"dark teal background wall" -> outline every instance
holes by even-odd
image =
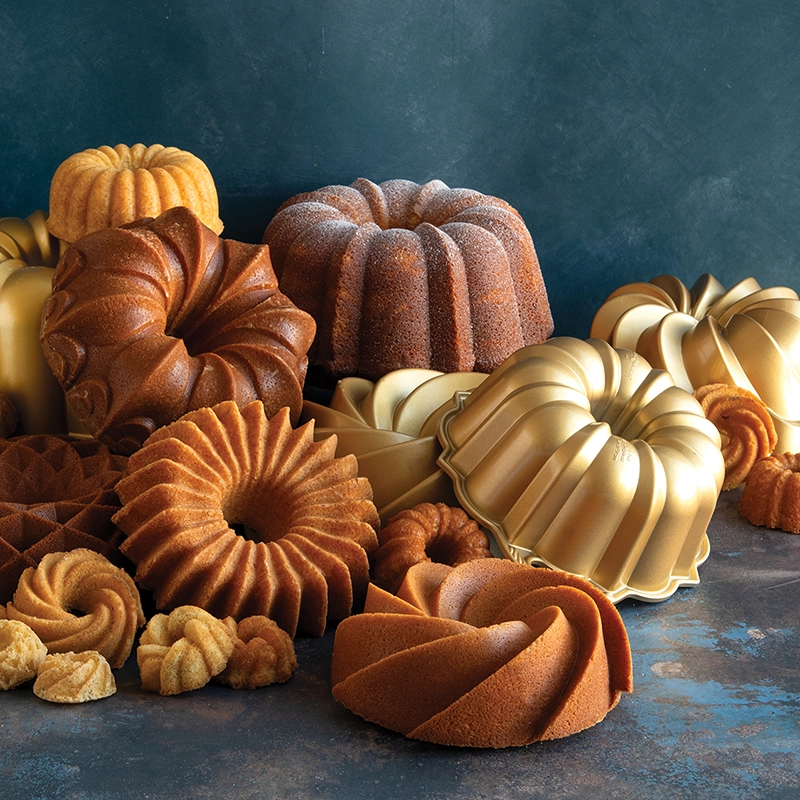
[[[297,192],[357,178],[439,180],[503,197],[522,213],[534,237],[555,316],[556,333],[586,336],[594,311],[608,293],[623,283],[671,272],[690,284],[705,271],[729,285],[752,274],[764,285],[800,286],[800,7],[796,0],[399,0],[220,0],[184,0],[95,3],[0,0],[0,216],[22,216],[47,205],[50,177],[60,162],[75,151],[104,144],[160,143],[189,149],[207,162],[217,182],[226,236],[257,242],[278,203]]]

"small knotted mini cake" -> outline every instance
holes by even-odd
[[[800,454],[785,453],[771,455],[756,462],[748,475],[740,498],[739,509],[743,516],[753,524],[792,533],[800,533]]]
[[[463,510],[440,503],[421,503],[394,516],[378,534],[379,548],[374,555],[373,582],[392,593],[398,590],[409,568],[418,562],[429,561],[455,566],[475,559],[491,557],[488,537]]]
[[[8,690],[36,677],[38,667],[47,654],[47,649],[31,628],[24,623],[14,620],[0,619],[0,689]]]
[[[12,602],[7,605],[8,617],[26,623],[38,635],[50,653],[80,652],[94,650],[102,654],[115,669],[123,665],[131,652],[137,629],[145,623],[139,592],[128,574],[94,551],[81,548],[69,552],[46,554],[36,568],[28,568],[22,576]]]
[[[141,635],[137,653],[137,658],[143,689],[167,696],[201,688],[224,669],[233,651],[236,638],[236,624],[231,620],[221,621],[202,609],[192,606],[182,606],[173,610],[169,615],[159,614],[152,618]]]
[[[767,407],[759,397],[745,389],[722,383],[715,383],[700,387],[694,393],[707,417],[719,429],[722,440],[722,453],[725,465],[725,477],[722,487],[723,491],[735,488],[742,484],[756,461],[771,454],[777,442],[777,436],[772,418]]]
[[[94,650],[77,653],[72,652],[49,654],[39,666],[36,680],[33,686],[34,694],[44,700],[57,703],[80,703],[104,698],[113,695],[116,691],[116,684],[109,663],[101,654]]]
[[[335,634],[331,677],[334,698],[361,717],[415,739],[453,746],[502,748],[567,736],[599,723],[633,685],[630,649],[623,622],[611,602],[587,581],[567,573],[517,563],[506,559],[480,559],[454,567],[425,561],[411,567],[396,597],[371,583],[364,613],[341,622]]]
[[[276,683],[283,683],[290,678],[297,666],[297,661],[292,638],[272,620],[264,616],[253,616],[240,621],[236,626],[236,638],[233,651],[224,670],[217,676],[217,680],[236,689],[253,689]]]

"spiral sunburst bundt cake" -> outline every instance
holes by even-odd
[[[570,574],[515,563],[503,558],[471,561],[454,568],[425,561],[411,567],[396,597],[371,584],[364,613],[341,622],[335,635],[331,678],[334,698],[359,716],[410,737],[445,745],[501,748],[568,736],[600,722],[619,701],[621,693],[633,691],[631,657],[626,630],[614,606],[590,583]]]
[[[328,619],[342,619],[351,613],[354,600],[363,596],[368,580],[368,555],[377,548],[378,518],[367,480],[359,477],[355,456],[335,458],[335,437],[316,444],[313,440],[313,422],[293,430],[287,408],[268,419],[260,401],[241,408],[231,401],[198,410],[155,432],[129,462],[129,474],[116,485],[123,504],[114,519],[127,536],[120,549],[136,564],[136,582],[153,591],[159,609],[194,604],[220,618],[262,615],[272,618],[292,637],[298,630],[320,636]]]
[[[89,233],[106,228],[117,227],[147,217],[156,217],[171,207],[182,206],[190,208],[207,227],[219,235],[224,227],[219,217],[217,191],[211,174],[204,162],[193,154],[175,147],[137,144],[131,147],[121,144],[112,147],[105,145],[73,154],[58,167],[52,179],[50,190],[50,214],[47,220],[48,230],[61,240],[72,243]]]
[[[36,633],[51,653],[79,652],[95,650],[102,654],[113,668],[121,668],[130,654],[137,631],[145,622],[139,592],[129,575],[96,552],[81,548],[63,553],[50,553],[44,556],[36,568],[28,568],[21,577],[12,601],[7,607],[8,618],[24,622]]]
[[[230,399],[242,404],[258,398],[272,414],[289,405],[294,421],[300,415],[308,349],[315,333],[314,321],[279,292],[266,247],[220,239],[189,211],[181,207],[166,211],[156,219],[90,234],[67,249],[55,272],[52,297],[46,302],[42,324],[42,345],[46,357],[77,415],[91,434],[121,453],[134,452],[149,434],[191,410]]]
[[[94,440],[51,436],[40,434],[0,440],[0,605],[10,601],[24,569],[36,566],[46,553],[85,548],[97,551],[117,565],[125,563],[118,547],[123,535],[111,520],[121,505],[114,487],[126,470],[127,458],[110,452],[107,447]]]
[[[44,700],[57,703],[81,703],[112,696],[116,691],[116,684],[108,661],[97,651],[50,653],[39,666],[33,689],[34,694]]]
[[[360,374],[373,380],[392,370],[414,367],[445,371],[490,371],[519,346],[543,341],[552,333],[553,325],[545,287],[531,237],[520,215],[506,201],[466,189],[451,189],[437,179],[422,186],[407,180],[391,180],[377,185],[363,178],[348,186],[329,186],[290,198],[280,208],[264,233],[283,292],[316,319],[319,332],[309,359],[334,375]]]
[[[560,337],[519,350],[467,396],[458,395],[440,423],[439,434],[444,448],[439,463],[452,477],[461,506],[493,533],[507,557],[576,573],[602,587],[615,601],[630,596],[653,601],[668,598],[680,585],[698,583],[698,567],[710,553],[706,529],[715,509],[724,476],[720,435],[692,394],[674,385],[669,373],[652,369],[644,359],[629,350],[615,349],[602,340]]]
[[[740,512],[752,524],[791,533],[800,533],[800,454],[785,453],[771,455],[755,462],[746,479],[739,503]]]
[[[443,503],[423,503],[400,512],[391,518],[378,532],[379,549],[373,555],[372,581],[380,587],[393,593],[398,590],[409,568],[416,563],[428,561],[454,566],[475,559],[491,557],[488,537],[462,509],[448,506]]]

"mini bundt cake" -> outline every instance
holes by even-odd
[[[308,350],[316,329],[310,316],[296,307],[278,290],[267,247],[220,239],[185,208],[178,207],[130,226],[90,234],[66,250],[53,278],[53,295],[45,304],[41,335],[44,353],[76,413],[91,434],[119,452],[130,453],[137,449],[150,433],[193,409],[230,399],[242,404],[258,398],[272,414],[287,405],[296,421],[300,413]]]
[[[587,581],[572,575],[498,559],[470,561],[455,568],[426,561],[411,567],[396,597],[371,583],[364,613],[341,622],[335,634],[331,677],[334,698],[363,718],[413,738],[445,745],[502,748],[567,736],[599,723],[633,685],[630,649],[623,622],[611,602]]]
[[[800,533],[800,454],[785,453],[772,455],[755,462],[746,479],[739,503],[740,513],[752,524],[791,533]]]
[[[466,189],[451,189],[437,179],[421,186],[408,180],[391,180],[378,185],[360,178],[349,186],[329,186],[290,198],[280,208],[264,233],[282,291],[317,321],[319,334],[310,352],[311,362],[336,376],[358,374],[373,380],[393,370],[415,367],[444,371],[490,371],[520,346],[543,341],[552,333],[553,324],[545,287],[531,237],[519,213],[503,200]]]
[[[699,582],[697,568],[710,554],[706,530],[717,503],[724,475],[720,435],[692,394],[674,385],[669,373],[654,369],[633,351],[612,348],[604,341],[563,337],[519,350],[469,395],[457,394],[451,409],[444,414],[438,431],[444,448],[439,464],[452,476],[461,506],[492,532],[507,558],[541,564],[581,575],[606,591],[615,601],[629,596],[656,601],[670,596],[681,585]]]
[[[49,702],[60,703],[81,703],[112,696],[116,691],[116,684],[109,663],[98,651],[85,651],[84,652],[50,653],[39,665],[33,691],[36,696]]]
[[[612,292],[595,314],[590,335],[607,341],[616,348],[635,350],[655,368],[667,370],[677,385],[691,392],[704,385],[722,383],[740,387],[758,396],[768,408],[778,435],[778,451],[800,451],[800,371],[795,367],[795,355],[800,344],[800,300],[796,291],[787,287],[762,288],[754,278],[747,278],[727,289],[710,274],[703,274],[690,289],[672,275],[662,275],[649,281],[627,284]]]
[[[725,477],[722,490],[727,491],[740,486],[746,478],[755,462],[770,455],[777,443],[777,435],[767,407],[759,397],[744,389],[726,384],[711,384],[698,388],[694,393],[707,417],[719,429],[722,439],[722,451],[725,467]]]
[[[14,688],[36,677],[38,666],[45,658],[47,654],[47,648],[33,630],[26,624],[17,620],[0,619],[0,690],[6,690]]]
[[[381,588],[393,593],[398,590],[409,568],[420,561],[430,561],[455,566],[475,559],[491,557],[488,537],[462,509],[448,506],[442,503],[424,503],[397,513],[378,533],[379,547],[373,557],[372,581]]]
[[[85,549],[78,549],[63,553],[50,553],[44,556],[36,568],[28,568],[21,577],[12,601],[7,607],[8,618],[24,622],[36,633],[51,653],[79,652],[95,650],[102,654],[114,669],[121,667],[130,654],[137,631],[145,622],[139,592],[130,576],[98,553]]]
[[[199,606],[219,618],[261,615],[272,618],[292,637],[297,630],[321,636],[328,619],[342,619],[351,613],[354,601],[362,599],[369,579],[368,557],[377,547],[378,518],[367,480],[359,477],[356,457],[334,458],[336,439],[314,443],[312,422],[293,430],[286,408],[268,420],[261,402],[252,402],[241,409],[230,401],[198,410],[155,432],[140,450],[129,458],[129,475],[116,484],[123,506],[114,519],[127,536],[120,549],[136,564],[136,582],[153,591],[159,609],[187,605]]]
[[[168,209],[183,205],[192,210],[205,225],[219,235],[224,227],[219,217],[217,191],[211,174],[205,163],[193,154],[175,147],[137,144],[131,147],[120,144],[113,147],[105,145],[73,154],[58,167],[51,181],[50,194],[50,212],[47,222],[48,230],[61,240],[72,243],[89,233],[102,229],[116,227],[148,217],[156,217]]]
[[[126,563],[118,548],[123,537],[121,531],[112,523],[112,516],[121,506],[114,487],[126,470],[127,458],[110,452],[108,448],[95,440],[52,436],[41,434],[0,440],[0,605],[10,601],[24,570],[36,566],[46,553],[85,548],[97,551],[118,566]]]

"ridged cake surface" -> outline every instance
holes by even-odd
[[[410,569],[396,597],[371,583],[364,612],[340,623],[335,636],[331,678],[334,698],[363,718],[413,738],[445,745],[502,748],[567,736],[599,723],[618,702],[622,692],[632,691],[632,668],[627,633],[616,609],[598,589],[576,576],[499,559],[485,559],[454,566],[421,562]]]
[[[743,516],[754,525],[781,530],[791,533],[800,533],[800,455],[789,453],[771,455],[755,462],[748,475],[740,498],[739,508]]]
[[[194,604],[221,618],[260,615],[271,617],[292,636],[299,630],[318,635],[324,632],[327,619],[342,619],[351,613],[354,600],[362,598],[368,581],[368,556],[377,546],[378,517],[367,480],[359,477],[355,456],[335,458],[335,439],[314,443],[312,423],[292,429],[287,408],[268,419],[261,402],[252,402],[241,409],[232,401],[192,412],[156,432],[129,461],[129,474],[116,487],[124,505],[114,519],[127,535],[120,548],[136,565],[136,582],[153,591],[159,609]]]
[[[443,445],[442,466],[452,477],[463,508],[492,531],[508,558],[541,564],[584,576],[617,600],[630,596],[656,601],[670,596],[679,585],[698,583],[698,567],[710,553],[706,528],[715,509],[724,476],[720,435],[692,394],[676,386],[667,372],[654,369],[635,352],[612,348],[605,341],[563,337],[519,350],[468,396],[459,395],[441,420],[439,434]]]
[[[39,434],[0,440],[0,604],[10,601],[21,575],[27,568],[37,566],[45,554],[83,548],[95,550],[117,565],[125,563],[118,546],[122,540],[122,532],[112,523],[112,517],[121,505],[114,488],[127,467],[127,458],[110,452],[107,447],[93,440]]]
[[[452,189],[437,179],[423,185],[405,180],[391,180],[378,185],[361,177],[349,186],[335,185],[292,197],[282,205],[266,229],[263,240],[269,246],[282,291],[315,318],[320,332],[310,353],[311,361],[334,375],[359,374],[372,380],[401,368],[427,368],[445,372],[490,371],[519,346],[543,341],[552,333],[553,325],[545,286],[530,234],[518,212],[503,200],[468,189]]]
[[[109,662],[98,651],[85,651],[81,652],[50,653],[39,666],[37,676],[33,686],[33,691],[36,696],[49,702],[70,704],[86,702],[112,696],[116,691],[116,684]]]
[[[229,399],[242,404],[258,398],[272,414],[289,405],[294,421],[300,414],[308,350],[314,335],[314,321],[279,291],[266,247],[221,239],[182,206],[126,228],[101,231],[88,235],[67,250],[56,269],[52,296],[45,304],[42,326],[42,350],[73,408],[90,433],[119,452],[132,453],[153,431],[191,410]]]
[[[93,231],[121,226],[147,217],[155,217],[170,208],[178,206],[188,207],[215,233],[220,234],[224,226],[219,217],[217,192],[213,178],[206,164],[194,154],[175,147],[118,144],[114,147],[105,145],[73,154],[58,167],[51,181],[50,194],[50,212],[47,221],[48,230],[59,239],[71,243]]]

